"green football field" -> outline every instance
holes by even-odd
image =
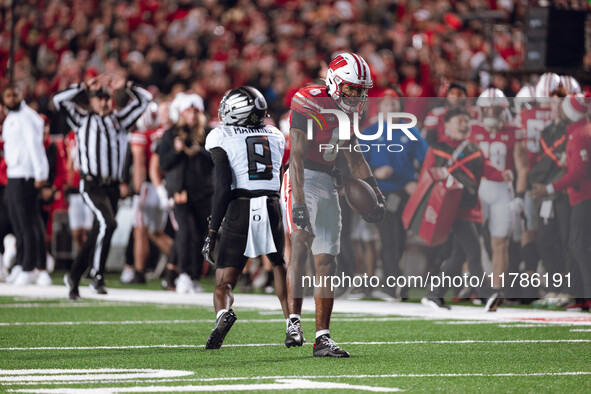
[[[324,390],[339,392],[379,391],[510,392],[579,392],[591,390],[591,314],[559,312],[532,314],[528,310],[509,308],[492,319],[475,307],[460,307],[457,313],[436,314],[419,304],[372,301],[336,301],[338,312],[334,314],[331,334],[340,345],[351,353],[351,359],[324,359],[312,357],[312,345],[288,349],[283,346],[285,323],[274,297],[259,295],[256,309],[238,301],[247,295],[236,295],[238,319],[220,350],[205,350],[204,345],[214,322],[213,308],[205,305],[212,295],[179,296],[161,291],[112,290],[108,296],[98,299],[82,288],[82,302],[70,302],[65,297],[65,287],[17,289],[0,283],[0,390],[10,392],[131,392],[278,391],[291,390],[313,392]],[[306,298],[303,319],[304,334],[310,343],[314,340],[313,300]]]

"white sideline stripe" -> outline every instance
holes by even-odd
[[[504,328],[523,328],[550,327],[555,328],[556,326],[557,325],[541,324],[531,323],[533,324],[499,324],[499,327]]]
[[[205,382],[228,381],[266,380],[279,379],[294,379],[298,378],[307,379],[340,378],[418,378],[463,377],[523,377],[546,376],[580,376],[591,375],[591,371],[577,371],[575,372],[543,372],[521,373],[495,373],[491,374],[483,373],[453,373],[431,374],[403,374],[355,375],[351,374],[343,375],[320,375],[298,376],[279,376],[245,377],[225,377],[203,378],[165,378],[156,380],[146,379],[135,379],[125,380],[126,383],[163,383],[186,382]],[[47,385],[70,384],[97,383],[95,380],[79,381],[24,382],[12,383],[0,383],[3,386],[26,385]],[[100,383],[117,383],[122,380],[101,380]]]
[[[281,391],[285,390],[316,389],[340,389],[364,391],[377,392],[396,392],[404,390],[396,388],[355,385],[346,383],[328,382],[322,382],[299,379],[279,379],[274,383],[243,384],[235,385],[181,386],[158,386],[130,387],[83,389],[69,389],[65,388],[51,389],[39,389],[31,390],[27,389],[15,390],[8,390],[12,392],[55,393],[80,393],[131,392],[177,392],[224,391],[242,391],[265,390]]]
[[[141,369],[125,369],[103,368],[98,369],[28,369],[6,370],[0,369],[0,376],[5,375],[16,375],[39,374],[61,374],[84,373],[107,373],[118,373],[139,372],[143,372],[147,373],[159,371],[170,371],[170,370]],[[171,371],[173,372],[188,372],[186,371]]]
[[[591,329],[570,329],[570,332],[591,332]]]
[[[440,321],[434,322],[435,324],[446,325],[469,325],[490,324],[509,323],[513,321],[507,320],[496,320],[498,321],[490,320],[477,320],[469,321],[471,320],[463,321],[457,321],[451,320],[453,321]]]
[[[214,323],[216,319],[196,319],[192,320],[153,320],[121,321],[73,321],[51,322],[0,322],[0,327],[5,326],[65,326],[88,325],[128,325],[151,324],[184,324],[207,323]],[[427,319],[403,317],[369,318],[344,318],[334,317],[331,321],[354,322],[377,322],[400,321],[422,321]],[[286,319],[239,319],[238,323],[285,323]],[[315,322],[315,318],[302,318],[301,321],[308,322]]]
[[[590,343],[591,339],[549,339],[547,340],[458,340],[422,341],[402,341],[348,342],[338,342],[342,345],[392,345],[425,344],[509,344],[532,343]],[[0,348],[0,351],[54,350],[111,350],[134,349],[169,348],[204,348],[204,345],[191,345],[187,344],[181,345],[169,345],[164,344],[160,345],[139,345],[117,346],[96,346],[74,347],[10,347]],[[223,348],[234,347],[252,347],[275,346],[284,346],[284,343],[259,343],[257,344],[234,344],[224,345]],[[310,342],[305,345],[311,345]]]
[[[569,326],[590,326],[591,322],[579,321],[551,321],[543,322],[533,321],[529,322],[527,321],[511,320],[481,321],[476,320],[474,321],[433,321],[434,324],[443,325],[493,325],[498,324],[501,328],[522,327],[546,327]],[[513,323],[522,323],[520,324],[511,324]]]
[[[154,305],[149,303],[141,304],[136,303],[116,302],[108,302],[70,302],[48,303],[27,303],[17,304],[0,304],[0,309],[11,308],[17,309],[20,308],[59,308],[82,307],[111,307],[116,306],[127,307],[150,306]]]

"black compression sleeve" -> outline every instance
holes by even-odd
[[[302,114],[296,111],[292,111],[291,119],[290,128],[293,128],[305,131],[307,130],[307,121],[309,118]]]
[[[231,199],[231,194],[232,172],[227,154],[222,148],[214,148],[210,151],[214,165],[214,178],[216,183],[214,195],[212,212],[209,227],[210,230],[217,231],[219,228],[225,215]]]

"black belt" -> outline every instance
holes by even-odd
[[[90,184],[98,186],[110,186],[114,185],[119,184],[119,180],[118,178],[110,177],[97,177],[90,175],[85,175],[81,174],[80,176],[82,180],[89,183]]]
[[[243,198],[247,198],[247,199],[260,197],[264,196],[280,198],[279,192],[270,190],[257,190],[237,189],[233,189],[232,192],[232,199]]]

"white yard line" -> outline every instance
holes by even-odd
[[[393,392],[404,391],[397,388],[380,387],[331,382],[323,382],[298,379],[279,379],[272,383],[245,384],[227,385],[214,385],[172,386],[158,386],[102,388],[90,389],[70,389],[66,388],[50,389],[40,389],[30,390],[26,389],[16,390],[7,390],[11,392],[52,393],[85,393],[94,394],[129,392],[189,392],[218,391],[239,391],[268,390],[276,391],[293,390],[322,390],[337,389],[376,392]]]
[[[73,380],[58,381],[50,379],[45,382],[35,382],[3,383],[3,385],[30,384],[56,384],[107,383],[140,383],[207,382],[253,381],[274,380],[274,383],[234,384],[177,386],[163,386],[111,387],[88,389],[72,389],[66,388],[44,389],[29,389],[7,390],[9,392],[62,393],[92,393],[115,392],[172,392],[195,391],[240,391],[263,390],[310,389],[345,389],[377,392],[402,391],[398,388],[357,385],[337,382],[327,382],[326,379],[354,379],[439,378],[476,377],[519,377],[572,376],[586,376],[591,375],[591,371],[576,371],[572,372],[547,372],[525,373],[464,373],[434,374],[391,374],[369,375],[326,375],[292,376],[235,377],[204,378],[188,379],[176,379],[164,378],[160,380],[148,379],[144,380],[134,379],[125,380],[121,375],[117,375],[117,380],[113,381],[97,380]],[[188,371],[164,371],[160,372],[181,373]],[[312,381],[308,379],[324,379],[324,381]],[[97,372],[101,370],[87,370],[86,372]],[[0,370],[0,376],[5,372]],[[35,375],[37,377],[45,375]]]
[[[586,325],[591,325],[591,314],[582,312],[573,312],[503,307],[494,313],[485,313],[482,307],[460,306],[453,306],[451,311],[434,310],[417,303],[343,300],[337,299],[334,306],[334,313],[359,314],[375,316],[402,316],[429,319],[444,320],[455,320],[504,323],[511,322],[555,324]],[[88,287],[80,287],[82,298],[105,301],[111,303],[124,302],[118,305],[146,304],[167,305],[187,305],[208,307],[213,311],[211,292],[186,295],[156,290],[114,289],[109,288],[109,295],[95,295]],[[0,284],[0,296],[27,297],[54,299],[63,298],[66,302],[67,292],[66,286],[53,286],[47,287],[31,286],[17,287],[4,284]],[[280,305],[275,295],[249,294],[237,294],[235,298],[234,310],[280,311]],[[305,299],[303,307],[303,312],[314,312],[315,308],[313,299]],[[59,304],[59,307],[80,305],[85,303],[65,302]],[[102,306],[104,303],[87,303],[83,306]],[[0,305],[0,309],[5,307],[18,308],[16,304]],[[38,303],[38,307],[53,307],[48,304]]]
[[[520,344],[524,343],[533,344],[565,343],[591,343],[591,339],[533,339],[529,340],[450,340],[428,341],[395,341],[349,342],[338,342],[342,345],[362,345],[366,346],[375,345],[403,345],[426,344]],[[6,347],[0,348],[0,351],[28,351],[51,350],[113,350],[136,349],[171,348],[204,348],[204,345],[194,345],[188,344],[172,345],[163,344],[159,345],[138,345],[116,346],[101,346],[65,347]],[[285,346],[281,343],[258,343],[256,344],[227,344],[223,346],[224,348],[241,347]],[[310,345],[311,343],[305,344]]]

